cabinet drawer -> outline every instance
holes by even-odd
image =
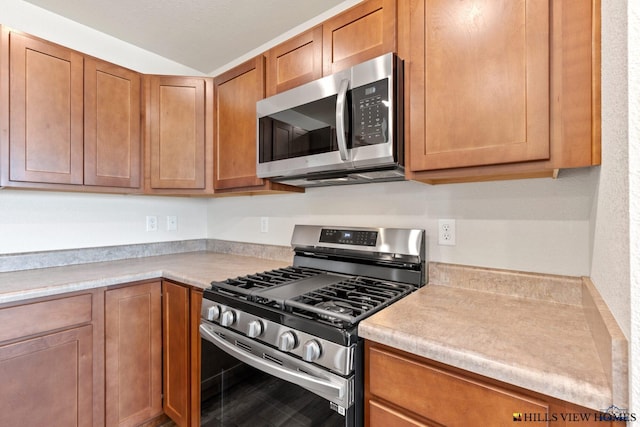
[[[369,427],[385,427],[389,426],[402,427],[430,427],[430,426],[415,420],[403,414],[375,401],[368,401],[369,419]]]
[[[545,403],[514,392],[474,381],[410,359],[398,356],[377,348],[371,347],[369,353],[368,377],[371,394],[415,413],[437,423],[449,426],[464,426],[470,420],[493,420],[495,425],[510,425],[513,421],[513,413],[536,413],[543,417],[549,413],[549,407]]]
[[[0,342],[19,338],[91,322],[92,318],[92,294],[83,294],[74,296],[21,305],[0,309]]]

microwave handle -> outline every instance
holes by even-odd
[[[336,105],[336,126],[337,142],[341,159],[341,160],[345,162],[349,160],[349,154],[347,147],[345,136],[345,124],[344,109],[346,101],[346,95],[349,84],[349,79],[343,79],[340,84],[337,96]]]

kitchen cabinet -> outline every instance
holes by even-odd
[[[208,78],[173,76],[145,76],[145,157],[145,172],[146,192],[160,194],[186,194],[195,195],[210,194],[212,190],[212,116],[213,112],[212,99],[212,81]]]
[[[9,169],[4,181],[70,184],[83,184],[83,56],[76,52],[40,39],[3,28],[2,50],[8,52],[9,103]]]
[[[323,74],[328,75],[389,52],[396,52],[397,44],[397,9],[396,0],[368,0],[322,23],[323,33]]]
[[[86,57],[84,64],[84,184],[109,187],[136,188],[141,187],[141,78],[139,74],[128,69],[91,57]]]
[[[396,7],[396,0],[368,0],[338,15],[327,20],[320,25],[294,37],[271,49],[265,53],[267,63],[266,76],[266,95],[269,96],[350,67],[383,54],[396,51],[396,34],[397,30]]]
[[[598,420],[597,411],[580,407],[529,391],[422,358],[387,346],[367,341],[365,345],[365,425],[373,427],[390,425],[409,426],[463,426],[480,422],[484,426],[512,426],[519,414],[523,417],[521,421],[548,421],[548,425],[557,426],[572,425],[586,426],[619,425],[624,424]],[[581,421],[577,422],[572,418],[576,413]],[[589,417],[585,421],[580,414]]]
[[[5,186],[84,191],[91,185],[91,191],[135,192],[140,186],[140,75],[130,70],[86,56],[80,53],[38,38],[2,27],[0,85],[0,113],[1,183]]]
[[[522,177],[555,176],[559,168],[590,166],[599,163],[599,1],[551,2],[544,0],[529,0],[520,2],[475,0],[456,2],[441,0],[410,0],[399,4],[399,54],[405,61],[405,131],[408,177],[430,183]]]
[[[136,426],[163,413],[162,402],[162,334],[161,311],[161,281],[154,281],[106,290],[105,296],[105,372],[106,394],[106,426]]]
[[[162,283],[163,302],[162,300],[163,332],[164,412],[180,427],[191,426],[195,427],[200,425],[200,341],[199,328],[202,291],[194,289],[164,279]]]
[[[264,98],[265,90],[264,56],[260,55],[214,78],[214,106],[215,118],[214,122],[215,162],[214,168],[215,172],[214,186],[216,193],[242,192],[247,193],[282,191],[304,191],[301,189],[275,183],[256,177],[257,125],[256,102]]]
[[[322,77],[322,26],[318,26],[290,39],[266,52],[266,95],[270,96]]]
[[[53,419],[58,425],[73,426],[102,425],[103,414],[100,402],[103,398],[102,351],[100,336],[103,330],[100,318],[102,314],[102,292],[94,291],[54,298],[33,300],[25,304],[10,304],[0,308],[0,405],[0,426],[31,426],[50,425]]]

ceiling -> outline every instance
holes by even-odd
[[[27,0],[28,2],[122,40],[204,73],[208,74],[297,26],[347,0],[132,0]]]

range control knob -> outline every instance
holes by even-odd
[[[247,336],[251,338],[255,338],[260,336],[262,333],[264,329],[263,324],[260,320],[251,320],[247,325]]]
[[[220,320],[220,324],[225,327],[227,327],[231,326],[235,323],[236,317],[236,316],[234,312],[230,310],[225,310],[221,315]]]
[[[286,331],[279,336],[278,343],[278,348],[282,351],[288,352],[292,350],[296,347],[297,343],[295,334],[291,331]]]
[[[302,352],[302,359],[308,362],[313,362],[317,360],[321,355],[322,351],[320,343],[316,340],[309,340],[303,345]]]
[[[208,306],[205,310],[204,316],[207,320],[211,321],[216,320],[219,318],[220,314],[220,306],[216,305]]]

